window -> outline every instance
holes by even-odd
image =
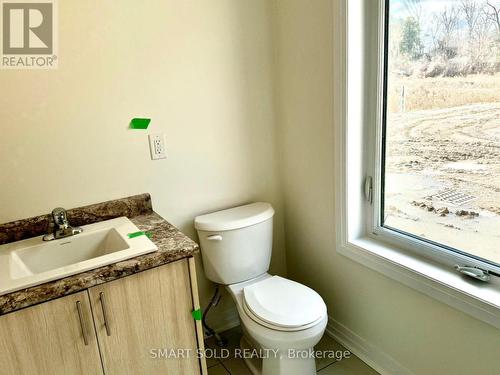
[[[500,328],[500,26],[496,21],[500,13],[500,0],[340,0],[336,13],[334,85],[335,89],[336,167],[337,251],[381,273]],[[490,277],[490,283],[477,283],[455,271],[457,265],[483,270]]]
[[[496,266],[500,265],[500,27],[496,19],[500,9],[500,1],[472,0],[387,0],[385,21],[383,134],[380,200],[380,225],[385,228]]]

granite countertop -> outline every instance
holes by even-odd
[[[149,194],[135,196],[84,207],[68,210],[68,220],[74,226],[80,226],[123,216],[128,217],[141,231],[150,231],[152,241],[157,245],[158,251],[154,252],[50,282],[0,296],[0,315],[15,311],[33,305],[70,294],[104,283],[185,258],[190,257],[199,251],[199,246],[175,227],[153,211]],[[50,214],[0,225],[0,244],[7,243],[41,235],[47,233],[51,230],[51,223]]]

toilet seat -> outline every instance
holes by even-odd
[[[326,316],[326,306],[320,295],[313,290],[299,283],[277,276],[269,277],[243,288],[243,307],[248,316],[256,322],[264,326],[275,330],[284,331],[297,331],[309,328],[319,323]]]

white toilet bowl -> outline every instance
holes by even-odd
[[[303,285],[287,279],[267,274],[271,258],[274,209],[269,204],[260,202],[199,216],[194,220],[201,246],[205,275],[213,282],[225,285],[235,301],[244,333],[243,346],[249,346],[262,351],[264,355],[260,362],[244,358],[254,375],[312,375],[316,373],[315,361],[311,351],[321,338],[325,330],[327,322],[327,312],[325,303],[315,291]]]
[[[250,358],[244,358],[254,375],[310,375],[316,373],[315,361],[311,351],[320,340],[324,333],[327,323],[326,306],[318,319],[303,326],[291,327],[275,326],[271,323],[263,321],[247,308],[243,289],[273,276],[266,274],[254,279],[241,283],[229,285],[226,287],[236,304],[245,337],[250,345],[250,349],[269,349],[262,353],[264,357],[260,364]]]

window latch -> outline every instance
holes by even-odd
[[[484,282],[488,282],[492,279],[488,271],[475,267],[462,266],[456,265],[455,268],[457,271],[468,276],[479,280]]]
[[[364,192],[366,201],[370,203],[371,205],[373,202],[373,179],[371,176],[367,176],[365,180]]]

